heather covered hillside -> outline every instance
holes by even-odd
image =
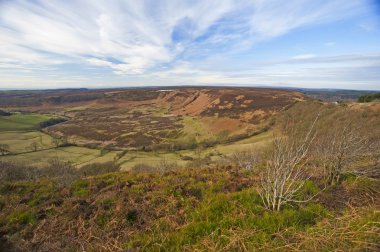
[[[356,250],[375,251],[379,250],[380,216],[380,166],[380,108],[378,102],[363,103],[347,102],[339,104],[302,99],[268,117],[265,131],[227,143],[182,150],[168,150],[180,156],[184,163],[179,163],[167,158],[167,152],[139,150],[146,155],[156,155],[157,163],[145,158],[126,170],[117,158],[102,162],[96,161],[79,166],[60,154],[59,150],[79,150],[84,147],[73,146],[68,142],[58,142],[50,147],[55,156],[44,163],[24,162],[16,156],[38,154],[41,150],[30,150],[23,154],[14,155],[4,151],[0,161],[0,229],[2,249],[6,251],[177,251],[309,251]],[[104,151],[103,157],[113,154],[120,155],[112,150]]]

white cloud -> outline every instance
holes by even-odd
[[[211,57],[218,59],[218,55],[223,55],[226,62],[235,51],[245,50],[258,42],[268,40],[285,34],[296,29],[346,18],[366,11],[366,0],[222,0],[148,0],[144,1],[126,0],[101,1],[85,0],[69,0],[65,1],[53,0],[27,1],[20,0],[0,1],[0,69],[13,69],[15,74],[19,71],[33,71],[53,65],[58,67],[57,74],[61,75],[59,67],[74,64],[93,71],[106,69],[114,72],[118,82],[120,75],[128,75],[129,80],[144,83],[150,83],[150,81],[176,83],[248,83],[274,80],[292,72],[271,69],[272,73],[259,71],[254,74],[235,76],[227,74],[221,69],[229,67],[215,59],[209,71],[194,65],[192,60],[205,61]],[[300,62],[313,64],[327,60],[339,62],[343,59],[323,59],[313,54],[302,54],[285,61],[263,63],[267,65],[296,64]],[[34,83],[44,82],[42,75],[33,77]],[[62,80],[56,85],[67,84],[67,80]],[[334,46],[333,42],[326,42],[324,46]],[[27,83],[27,77],[16,83]],[[7,83],[13,83],[8,76]],[[54,82],[51,78],[46,82]],[[1,83],[6,83],[4,78]]]
[[[316,0],[312,1],[308,0],[289,0],[285,1],[271,0],[260,0],[258,1],[254,1],[254,8],[255,12],[252,16],[251,21],[251,31],[261,37],[269,38],[281,35],[300,27],[322,23],[327,23],[332,21],[341,19],[354,14],[366,7],[364,0],[352,0],[348,1],[332,0],[327,1],[323,0]]]
[[[19,64],[44,64],[77,63],[83,60],[91,64],[91,58],[97,58],[111,63],[102,65],[123,73],[139,73],[163,63],[171,62],[188,47],[206,46],[201,43],[197,44],[194,40],[207,33],[210,27],[217,27],[215,32],[206,39],[207,43],[226,43],[226,35],[232,45],[241,43],[241,40],[248,39],[253,41],[257,38],[279,36],[297,27],[339,18],[356,10],[362,1],[358,0],[345,1],[341,0],[321,1],[292,0],[288,1],[282,0],[255,1],[245,0],[235,1],[229,0],[221,1],[217,0],[175,1],[164,0],[158,1],[93,1],[89,0],[75,1],[59,1],[43,0],[38,2],[14,0],[0,2],[0,57],[2,62],[12,61]],[[171,39],[174,33],[181,33],[181,29],[186,31],[187,40],[181,42]],[[252,34],[248,35],[240,32],[241,29],[250,30]],[[218,24],[224,19],[230,19],[218,28]],[[118,62],[116,65],[111,59]]]
[[[292,58],[292,59],[301,60],[307,59],[311,59],[316,57],[316,55],[312,54],[300,54],[302,55],[297,55]]]
[[[336,43],[334,42],[328,42],[324,43],[324,46],[328,47],[332,47],[336,45]]]

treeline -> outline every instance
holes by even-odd
[[[62,118],[52,118],[48,120],[40,123],[39,126],[41,128],[45,128],[51,126],[67,121],[66,119]]]
[[[11,114],[11,113],[1,110],[0,111],[0,116],[10,116]]]
[[[359,96],[358,102],[364,103],[365,102],[371,102],[377,99],[380,99],[380,93],[377,93],[369,95],[364,95],[360,97]]]

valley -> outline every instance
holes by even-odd
[[[378,101],[361,102],[349,101],[339,102],[316,100],[299,92],[273,89],[243,88],[162,88],[91,90],[73,90],[0,92],[0,238],[0,251],[79,251],[161,251],[226,251],[286,250],[291,251],[343,250],[376,251],[379,244],[379,224],[380,105]],[[283,186],[282,196],[274,196]]]
[[[171,90],[149,89],[106,91],[78,91],[61,94],[48,92],[34,93],[19,101],[25,94],[3,95],[3,103],[8,99],[9,105],[1,109],[15,112],[10,116],[1,118],[0,138],[2,143],[10,145],[11,155],[1,158],[5,160],[10,159],[23,162],[32,161],[36,165],[45,164],[51,159],[57,157],[80,166],[94,163],[115,161],[124,170],[128,170],[139,164],[156,166],[164,159],[183,167],[195,158],[197,149],[202,148],[202,159],[209,155],[211,161],[215,161],[238,150],[249,149],[270,137],[270,127],[272,116],[297,102],[306,99],[301,93],[262,89],[249,89],[243,92],[237,88],[200,88],[179,88]],[[38,124],[54,117],[66,118],[66,121],[40,129]],[[54,146],[54,139],[64,139],[69,146]],[[36,151],[27,150],[34,142],[40,146]]]

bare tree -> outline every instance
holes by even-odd
[[[193,165],[199,167],[201,167],[203,164],[204,166],[205,160],[202,156],[203,152],[204,152],[204,148],[200,146],[198,147],[194,150],[194,158]]]
[[[0,144],[0,155],[6,155],[10,153],[10,149],[8,144]]]
[[[40,146],[38,143],[39,142],[32,142],[29,146],[29,148],[30,150],[35,152],[35,151],[39,150]]]
[[[80,177],[79,173],[76,167],[70,162],[61,160],[57,157],[54,157],[48,161],[48,165],[44,167],[40,168],[40,173],[42,177],[47,177],[53,179],[53,180],[57,185],[62,186],[67,186],[71,184],[72,182]]]
[[[26,164],[14,161],[15,160],[7,161],[1,161],[0,159],[0,182],[5,181],[27,180],[36,179],[38,176],[38,172],[36,168],[37,167],[30,166]]]
[[[69,144],[69,140],[67,135],[63,135],[61,138],[61,146],[67,146]]]
[[[231,161],[241,169],[248,170],[252,170],[256,165],[262,161],[261,159],[261,155],[254,150],[243,150],[245,151],[241,151],[233,153],[231,157]]]
[[[164,157],[162,158],[161,158],[159,163],[157,167],[156,166],[156,171],[161,174],[165,173],[166,172],[175,170],[178,166],[175,162],[171,162]]]
[[[294,122],[288,123],[283,135],[275,137],[273,141],[273,148],[269,154],[269,159],[266,166],[261,175],[261,186],[259,192],[265,207],[274,211],[279,211],[283,205],[293,202],[297,202],[297,194],[304,184],[307,178],[306,173],[306,165],[308,161],[308,155],[312,144],[315,139],[315,125],[319,117],[318,114],[306,131],[295,127]]]
[[[323,167],[325,181],[326,185],[333,185],[339,182],[341,178],[341,174],[345,171],[349,163],[359,156],[369,153],[370,145],[369,139],[365,136],[361,135],[359,130],[354,128],[351,123],[347,123],[342,126],[338,124],[323,135],[318,142],[316,150],[317,158],[321,167]]]
[[[61,139],[57,138],[52,138],[51,143],[52,141],[52,143],[56,148],[60,147],[62,142]]]

